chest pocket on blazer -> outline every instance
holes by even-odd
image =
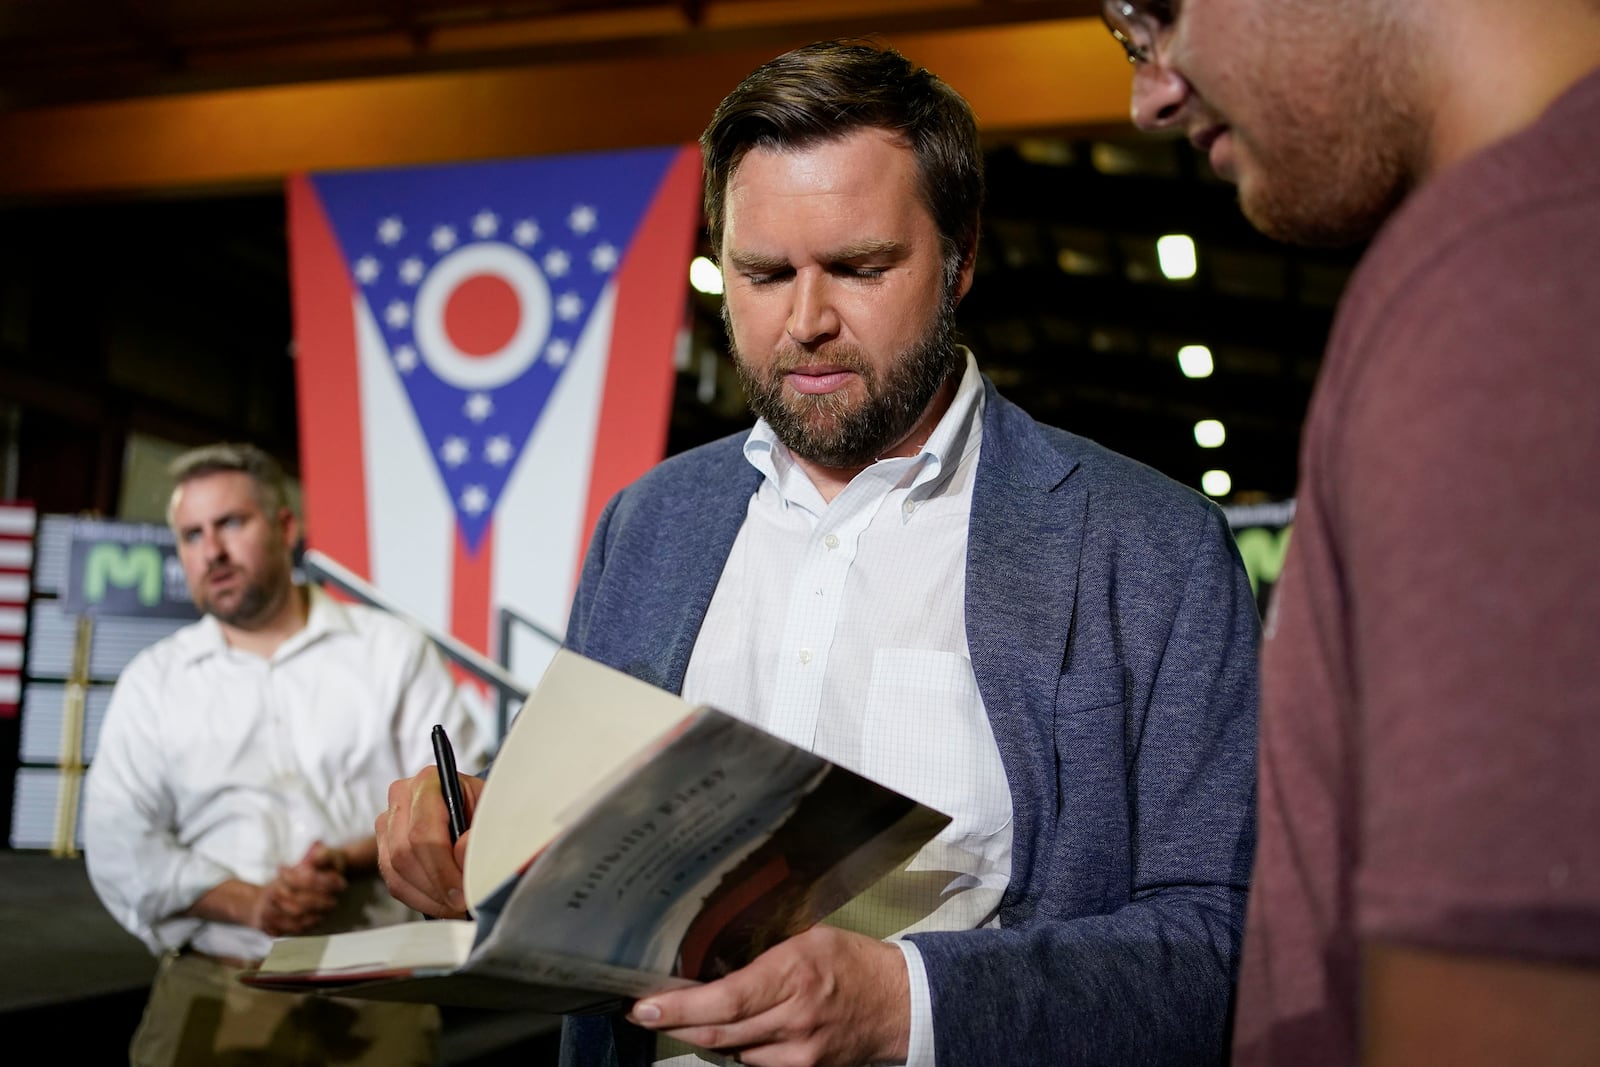
[[[938,839],[954,844],[971,843],[999,832],[1012,817],[1007,779],[978,690],[970,659],[957,653],[912,649],[879,649],[874,653],[864,721],[862,763],[863,773],[953,817]]]
[[[1058,877],[1072,884],[1069,896],[1088,912],[1127,900],[1131,876],[1125,735],[1126,670],[1119,664],[1062,675],[1057,693],[1054,729],[1059,798],[1051,864]]]
[[[1070,672],[1061,677],[1057,693],[1054,733],[1058,768],[1063,794],[1083,792],[1085,774],[1095,779],[1095,789],[1106,789],[1119,798],[1124,793],[1126,769],[1124,750],[1126,670],[1120,663],[1104,667]]]

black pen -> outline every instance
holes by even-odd
[[[464,797],[457,772],[453,749],[443,726],[437,723],[432,730],[432,739],[440,785],[447,809],[452,843],[456,842],[468,827]]]

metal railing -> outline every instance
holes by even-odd
[[[514,709],[525,701],[529,693],[529,688],[516,679],[500,664],[448,634],[439,632],[389,600],[367,581],[330,557],[314,549],[307,549],[301,560],[301,569],[308,579],[333,588],[359,601],[387,612],[416,626],[436,645],[447,659],[492,690],[495,695],[497,722],[496,744],[504,736]]]

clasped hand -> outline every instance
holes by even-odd
[[[273,937],[303,934],[313,929],[333,911],[348,884],[344,875],[345,857],[340,851],[315,841],[296,865],[279,865],[273,880],[261,887],[256,896],[249,924]]]

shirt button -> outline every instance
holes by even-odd
[[[839,544],[839,539],[834,533],[828,533],[823,539],[824,545],[830,550],[836,549]]]
[[[906,499],[902,505],[902,509],[905,515],[910,516],[917,508],[917,504],[914,500]]]
[[[798,652],[798,659],[801,664],[809,664],[812,659],[812,653],[810,649],[803,649]]]

